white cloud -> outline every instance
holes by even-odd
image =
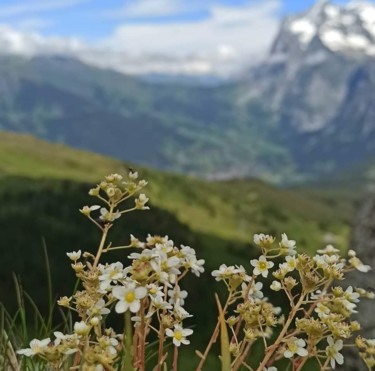
[[[125,73],[160,73],[211,74],[228,75],[260,59],[268,49],[277,30],[279,21],[277,13],[281,6],[281,0],[265,0],[256,2],[252,1],[243,6],[211,6],[209,17],[202,20],[169,23],[121,23],[110,36],[90,46],[76,38],[54,38],[42,36],[38,33],[22,33],[5,26],[0,29],[0,51],[32,56],[36,54],[61,54],[76,57],[83,61],[100,67],[113,69]],[[152,5],[147,8],[133,9],[134,14],[145,14],[152,11]],[[157,2],[172,3],[172,0],[140,0],[140,3]],[[158,9],[151,14],[160,14]],[[177,11],[169,7],[169,11]]]
[[[183,58],[187,60],[191,59],[195,63],[199,61],[211,65],[210,69],[215,73],[219,69],[225,70],[237,64],[250,63],[249,59],[263,55],[268,48],[276,32],[279,21],[276,14],[281,6],[280,0],[267,0],[260,2],[252,2],[245,6],[240,7],[220,6],[213,6],[210,10],[210,16],[206,19],[198,21],[154,24],[156,23],[137,24],[131,23],[120,25],[115,31],[112,36],[102,41],[102,45],[114,51],[140,55],[148,54],[165,55],[171,56],[177,59]]]

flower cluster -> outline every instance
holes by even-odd
[[[72,268],[81,285],[71,296],[64,296],[57,301],[60,306],[74,313],[75,321],[67,334],[55,330],[52,339],[33,339],[27,348],[19,350],[18,354],[27,357],[37,357],[52,370],[60,370],[66,366],[73,370],[96,371],[133,370],[146,371],[146,349],[150,338],[158,339],[158,349],[153,348],[156,358],[154,370],[168,369],[165,342],[173,345],[173,371],[177,370],[178,351],[180,346],[190,344],[189,337],[194,332],[185,324],[190,315],[184,306],[189,294],[181,286],[182,279],[190,272],[199,277],[204,271],[204,260],[197,258],[195,250],[188,246],[178,246],[167,236],[148,236],[144,242],[132,235],[127,246],[114,246],[107,242],[108,234],[116,221],[129,211],[148,210],[148,198],[140,191],[148,184],[143,180],[138,181],[138,173],[131,170],[125,180],[120,174],[111,174],[88,192],[103,205],[84,206],[80,211],[103,233],[95,255],[80,250],[67,253]],[[277,371],[278,361],[291,362],[293,370],[300,371],[311,358],[324,370],[344,364],[342,348],[360,328],[360,323],[351,319],[361,298],[374,298],[374,293],[365,289],[339,286],[337,282],[343,280],[348,272],[355,270],[365,273],[372,269],[361,261],[353,250],[349,250],[347,257],[342,257],[339,250],[330,245],[318,251],[314,257],[297,253],[296,242],[283,233],[279,243],[272,235],[256,234],[252,240],[260,251],[259,257],[249,261],[249,271],[242,265],[228,266],[224,264],[212,272],[213,279],[224,284],[227,290],[227,298],[223,307],[217,297],[219,313],[217,326],[204,353],[197,351],[200,360],[196,370],[201,371],[213,344],[221,333],[221,361],[225,370],[237,371],[242,367],[258,371]],[[374,367],[375,340],[356,337],[355,344],[369,369]],[[264,357],[255,369],[245,363],[256,341],[264,345]],[[266,294],[267,291],[282,294],[290,309],[284,314],[281,308],[272,304]],[[115,250],[128,250],[126,260],[112,263],[103,262],[103,255]],[[125,324],[119,333],[106,325],[106,319],[114,312],[121,315],[119,320]],[[124,202],[134,197],[134,204],[127,209]]]
[[[189,344],[188,338],[194,331],[184,327],[183,321],[191,316],[183,306],[188,293],[179,286],[181,281],[189,271],[198,276],[204,272],[204,260],[196,258],[195,250],[188,246],[176,247],[173,241],[166,236],[150,236],[143,242],[131,235],[129,245],[114,247],[106,243],[108,233],[114,222],[124,214],[133,210],[147,210],[147,197],[141,193],[135,200],[135,206],[129,209],[121,210],[121,204],[141,190],[147,183],[143,180],[137,181],[138,173],[131,171],[126,182],[119,174],[111,174],[97,186],[90,190],[89,194],[99,199],[105,206],[86,206],[79,210],[103,232],[96,256],[86,252],[82,254],[81,250],[67,253],[71,266],[83,286],[71,296],[59,298],[58,304],[76,313],[77,319],[70,334],[54,332],[54,339],[32,340],[29,348],[18,350],[19,354],[29,357],[36,356],[47,362],[52,369],[58,370],[70,359],[73,367],[96,371],[119,369],[120,365],[129,365],[125,368],[145,370],[145,361],[146,339],[151,332],[155,332],[160,342],[159,350],[158,369],[162,367],[166,355],[163,349],[163,343],[169,338],[176,348],[184,344]],[[100,259],[105,253],[121,249],[134,249],[127,257],[131,262],[126,267],[122,262],[108,263],[101,263]],[[125,313],[125,332],[119,335],[111,328],[106,328],[105,320],[113,311],[119,314]],[[94,216],[94,212],[99,212],[99,217]]]
[[[260,338],[264,344],[264,357],[256,371],[275,369],[273,365],[283,358],[289,359],[293,365],[293,369],[300,370],[309,358],[314,358],[322,369],[335,368],[337,364],[342,365],[345,359],[341,353],[344,342],[351,338],[356,331],[360,330],[360,324],[350,319],[356,308],[361,297],[374,298],[374,293],[350,286],[345,289],[339,286],[332,286],[335,280],[343,280],[346,273],[354,269],[366,273],[371,269],[368,265],[364,265],[353,250],[349,250],[347,258],[340,257],[339,251],[330,245],[321,250],[313,257],[297,253],[295,240],[289,240],[286,234],[282,235],[281,241],[277,244],[275,237],[263,234],[255,234],[253,242],[261,251],[260,257],[249,262],[253,270],[248,273],[243,266],[231,266],[221,265],[219,269],[212,272],[212,276],[218,281],[223,281],[228,289],[228,297],[223,310],[226,315],[226,322],[232,334],[228,347],[232,357],[231,370],[236,370],[243,366],[248,354],[256,340]],[[276,292],[283,292],[290,305],[290,310],[286,317],[281,313],[281,309],[272,305],[262,291],[266,282],[262,281],[270,276],[274,276],[269,288]],[[362,340],[359,347],[363,358],[367,364],[371,363],[370,355],[374,345],[372,340]],[[215,333],[207,348],[210,348],[215,339]],[[272,334],[277,334],[276,340],[271,343]],[[275,259],[283,261],[276,264]]]

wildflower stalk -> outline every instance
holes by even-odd
[[[126,311],[125,314],[125,319],[124,340],[124,347],[123,362],[122,371],[132,371],[134,370],[133,363],[133,356],[132,352],[133,338],[132,330],[131,313],[130,311]]]
[[[173,364],[173,371],[177,371],[178,363],[178,347],[176,346],[174,347]]]
[[[158,358],[157,371],[161,371],[161,368],[164,361],[163,351],[164,339],[164,327],[160,322],[159,335],[159,343],[158,354]]]
[[[99,262],[101,256],[103,252],[104,246],[107,238],[108,232],[112,225],[110,224],[106,224],[104,227],[102,236],[98,249],[95,259],[94,263],[93,264],[93,268],[96,268]],[[110,210],[111,213],[113,210],[113,205]]]

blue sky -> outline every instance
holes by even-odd
[[[266,54],[278,30],[282,16],[306,10],[313,5],[314,0],[0,0],[0,50],[23,54],[31,56],[41,52],[77,56],[86,61],[90,61],[102,67],[111,68],[131,73],[139,71],[161,71],[207,73],[219,70],[226,73],[232,68],[255,61]],[[348,1],[332,0],[332,4],[343,4]]]
[[[209,18],[212,7],[219,6],[235,7],[239,8],[249,5],[263,2],[256,0],[22,0],[0,0],[0,22],[21,30],[32,31],[37,31],[44,35],[63,36],[75,36],[90,41],[95,41],[111,34],[115,28],[125,23],[129,24],[163,24],[181,22],[198,21]],[[314,0],[279,0],[279,7],[274,16],[282,17],[284,15],[305,10],[313,4]],[[331,1],[338,4],[347,2],[342,0]]]

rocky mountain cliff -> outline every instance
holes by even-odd
[[[319,1],[310,9],[304,13],[288,17],[283,21],[277,36],[264,63],[249,71],[246,82],[242,84],[238,104],[247,104],[255,101],[271,110],[277,117],[280,133],[285,145],[289,145],[294,158],[300,169],[316,172],[329,171],[337,167],[345,166],[350,162],[361,161],[368,156],[375,154],[373,135],[375,128],[374,110],[375,102],[374,94],[375,36],[375,4],[355,1],[342,6],[334,5],[329,1]]]

